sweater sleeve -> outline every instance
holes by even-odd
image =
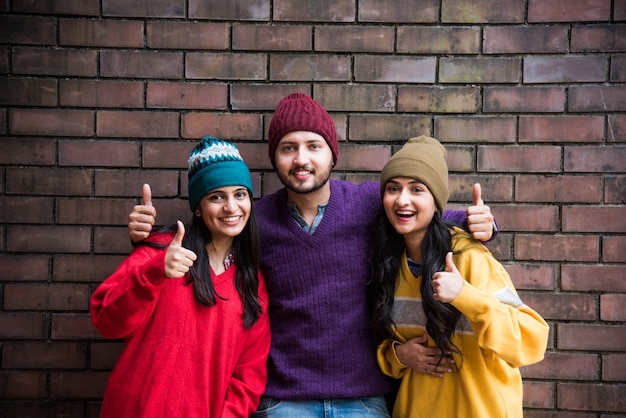
[[[488,350],[515,367],[532,364],[542,360],[546,349],[549,331],[549,327],[540,315],[521,301],[504,267],[483,247],[477,244],[455,256],[454,262],[466,282],[461,291],[452,304],[464,314],[469,321],[481,348]]]
[[[144,246],[140,246],[134,250],[112,275],[102,282],[93,294],[90,300],[90,311],[92,322],[105,338],[126,338],[147,321],[152,313],[164,280],[165,282],[164,263],[165,251]]]
[[[270,330],[268,308],[268,296],[263,277],[259,272],[259,297],[263,311],[256,323],[252,327],[246,339],[246,345],[236,365],[227,390],[222,418],[235,418],[251,416],[257,409],[261,396],[265,390],[267,379],[267,361],[270,345]]]
[[[403,377],[406,372],[409,368],[400,361],[397,356],[395,346],[401,342],[393,339],[387,339],[378,346],[377,353],[377,360],[382,373],[396,379]]]

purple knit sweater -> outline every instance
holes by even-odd
[[[268,365],[268,378],[266,395],[280,399],[320,399],[361,397],[384,394],[390,389],[389,381],[380,371],[376,363],[375,352],[368,330],[369,315],[366,300],[366,284],[368,280],[372,225],[381,203],[379,183],[368,182],[357,185],[344,181],[330,180],[331,196],[321,223],[312,235],[304,231],[288,213],[286,189],[281,190],[260,200],[254,208],[261,228],[262,267],[269,293],[272,340]],[[463,212],[445,213],[449,221],[462,221],[466,217]]]

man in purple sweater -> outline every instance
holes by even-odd
[[[286,97],[278,104],[269,129],[269,159],[285,187],[275,193],[264,197],[254,205],[261,229],[262,269],[268,287],[272,340],[268,365],[268,380],[265,394],[254,417],[288,418],[349,417],[389,417],[384,396],[391,388],[390,381],[379,370],[369,329],[369,313],[366,290],[369,274],[370,234],[375,215],[381,205],[378,182],[366,182],[358,185],[329,178],[338,156],[338,142],[335,125],[327,111],[318,103],[305,94],[295,93]],[[479,240],[488,241],[493,233],[493,217],[488,207],[478,201],[467,211],[447,211],[444,215],[448,221],[463,225]],[[157,213],[148,201],[134,208],[129,218],[130,239],[137,241],[147,237]],[[428,349],[415,342],[416,362],[437,354],[433,349]],[[439,375],[446,370],[442,364],[441,369],[432,372]]]

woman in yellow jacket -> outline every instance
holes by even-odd
[[[422,136],[410,140],[391,158],[382,171],[380,184],[383,207],[378,217],[376,246],[372,259],[373,274],[369,289],[374,309],[372,323],[378,346],[378,362],[384,374],[400,380],[392,416],[396,418],[442,417],[522,417],[523,388],[519,367],[542,361],[550,329],[541,316],[521,301],[505,269],[486,248],[461,229],[444,223],[441,216],[448,199],[448,174],[444,147],[434,138]],[[421,362],[412,348],[416,341],[423,341],[427,347],[436,347],[440,355]]]

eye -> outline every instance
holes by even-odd
[[[235,193],[235,197],[238,199],[244,199],[248,197],[248,191],[246,190],[240,190]]]
[[[212,194],[208,196],[208,197],[210,201],[219,201],[223,200],[223,196],[219,194]]]
[[[284,152],[289,152],[293,151],[294,147],[291,145],[285,145],[281,147],[281,151]]]
[[[396,185],[390,184],[385,187],[385,192],[389,193],[393,193],[398,191],[398,187]]]

